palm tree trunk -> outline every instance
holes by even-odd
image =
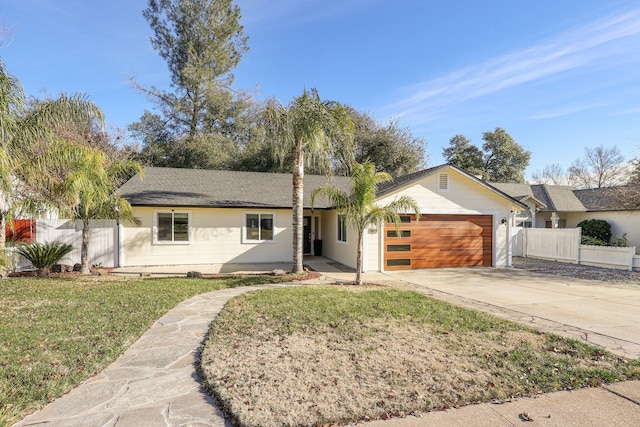
[[[304,272],[303,265],[303,208],[303,189],[304,167],[303,147],[301,141],[296,141],[294,152],[293,183],[293,189],[292,204],[293,210],[292,214],[293,242],[293,273],[300,274]]]
[[[363,285],[362,278],[362,272],[361,274],[362,268],[363,246],[363,230],[358,229],[358,243],[357,252],[356,275],[356,285]]]
[[[90,220],[83,219],[82,239],[81,250],[81,274],[90,274],[89,255],[89,248],[90,226]]]

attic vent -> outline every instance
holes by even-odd
[[[448,174],[444,173],[443,174],[439,174],[438,186],[438,190],[441,191],[447,191],[449,190],[448,181]]]

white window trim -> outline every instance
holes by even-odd
[[[348,237],[350,233],[348,232],[348,228],[349,228],[346,223],[346,219],[344,214],[337,214],[336,219],[336,223],[337,227],[336,232],[336,240],[338,244],[348,244]],[[341,240],[339,239],[340,231],[340,222],[339,217],[341,216],[343,217],[343,221],[345,224],[345,232],[346,236],[345,240]]]
[[[438,192],[449,192],[450,188],[450,175],[447,173],[439,173],[437,176],[437,186]],[[447,187],[445,188],[441,187],[441,180],[443,176],[446,177]]]
[[[247,211],[243,213],[242,217],[242,221],[241,242],[244,244],[273,243],[277,242],[276,241],[277,230],[276,223],[276,212],[270,211]],[[247,239],[246,234],[246,217],[248,214],[261,215],[272,215],[273,221],[273,240],[259,240]]]
[[[192,241],[192,215],[191,211],[185,210],[181,210],[168,209],[164,210],[153,210],[153,244],[160,245],[190,245]],[[186,213],[188,217],[188,241],[164,241],[158,240],[158,213],[170,213],[174,214],[179,213],[184,214]]]

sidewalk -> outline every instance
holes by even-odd
[[[181,303],[160,319],[119,358],[102,372],[43,409],[20,422],[15,426],[108,426],[129,427],[183,426],[230,426],[206,392],[202,390],[197,369],[199,348],[211,323],[228,300],[243,293],[261,289],[302,285],[297,283],[257,286],[221,290],[197,296]],[[546,394],[535,398],[524,398],[501,404],[482,404],[425,414],[421,416],[357,424],[367,427],[468,426],[509,426],[520,425],[530,417],[539,426],[625,426],[637,424],[640,419],[640,381],[632,381],[604,387]],[[333,268],[339,279],[352,280],[354,275],[340,271],[342,267],[327,265],[325,269]],[[314,282],[328,283],[333,281],[324,277]],[[319,259],[315,263],[327,262]]]

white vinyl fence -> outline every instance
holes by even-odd
[[[523,256],[527,256],[539,258],[551,259],[559,261],[574,263],[579,263],[581,232],[581,228],[560,229],[525,228],[523,235]]]
[[[512,256],[521,257],[524,255],[524,236],[523,227],[512,227],[511,240]]]
[[[640,271],[640,256],[635,255],[636,247],[617,247],[581,245],[581,228],[565,229],[543,229],[527,228],[522,230],[522,256],[554,260],[558,261],[588,265],[606,268]],[[513,251],[515,257],[518,250],[514,246]],[[514,245],[519,241],[513,239]]]
[[[36,220],[36,241],[40,243],[55,241],[71,244],[73,249],[60,263],[73,265],[81,261],[82,222],[78,220],[51,220]],[[103,267],[118,267],[118,226],[115,220],[96,220],[91,222],[89,250],[89,257],[91,265],[99,265]],[[31,267],[28,262],[17,255],[13,254],[15,270],[23,270]]]

